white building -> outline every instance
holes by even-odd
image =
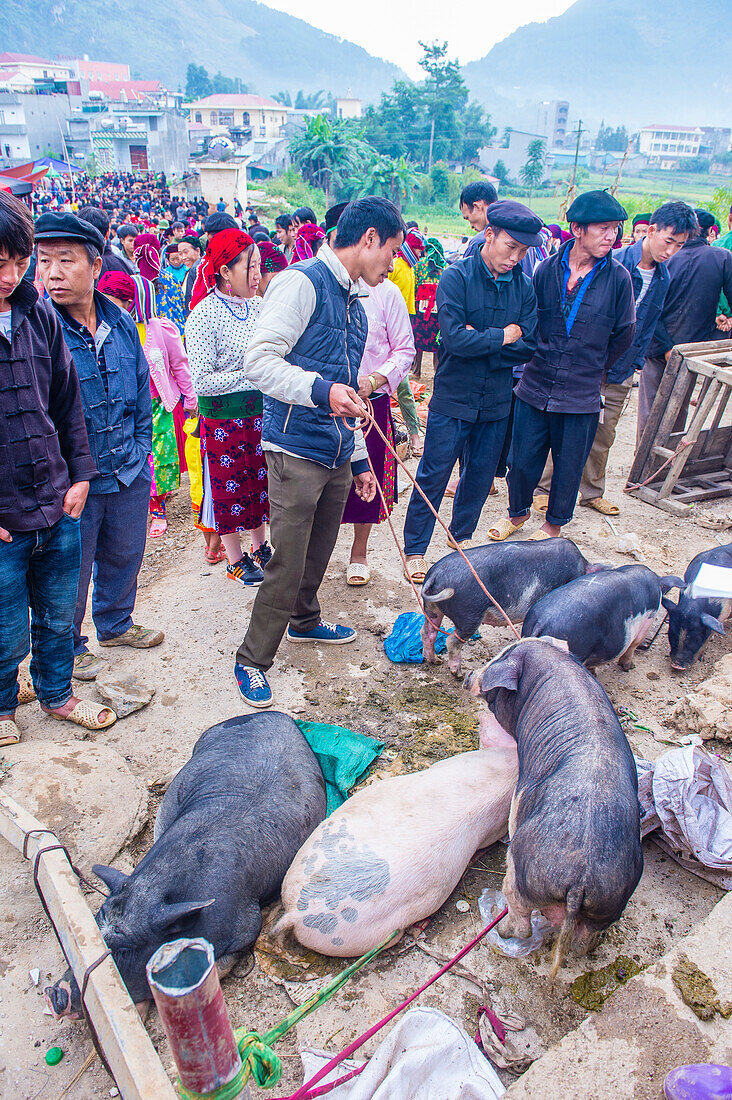
[[[64,159],[63,138],[67,120],[72,112],[71,100],[67,94],[38,94],[0,90],[0,166],[9,166],[39,159],[49,154],[59,159]]]
[[[347,96],[336,98],[335,103],[335,117],[339,119],[360,119],[363,114],[363,103],[361,99],[351,97],[350,89]]]
[[[231,137],[238,144],[254,139],[279,138],[292,109],[265,97],[251,94],[215,94],[199,100],[183,104],[183,109],[188,112],[190,122],[208,129],[211,134],[224,134]]]
[[[675,168],[684,160],[699,156],[703,130],[697,127],[667,126],[652,125],[640,129],[638,151],[648,157],[649,165],[664,168]]]
[[[539,103],[537,108],[535,129],[537,134],[543,135],[547,140],[548,148],[563,148],[568,132],[568,117],[569,101],[547,100]]]
[[[32,55],[4,52],[0,56],[0,69],[14,73],[25,78],[28,89],[32,88],[35,81],[62,80],[73,79],[74,75],[72,65],[59,61],[53,61]]]

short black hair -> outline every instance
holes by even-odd
[[[418,222],[413,220],[406,222],[406,226],[407,230],[414,229],[418,229],[419,227]]]
[[[33,251],[34,235],[34,226],[32,216],[27,206],[19,199],[4,191],[0,191],[0,246],[6,254],[8,258],[23,259],[30,257]]]
[[[182,243],[186,243],[195,248],[201,251],[201,245],[200,240],[198,237],[191,234],[187,234],[182,237],[178,242],[179,246]]]
[[[471,210],[477,201],[485,201],[488,206],[497,200],[497,192],[494,186],[486,180],[479,180],[467,184],[463,189],[460,196],[459,205],[467,205]]]
[[[275,219],[275,226],[288,232],[292,224],[292,217],[287,214],[282,214]]]
[[[682,201],[674,201],[662,204],[651,216],[650,223],[658,228],[671,228],[674,233],[686,233],[691,237],[695,236],[699,227],[697,217],[690,205]]]
[[[172,223],[170,228],[173,230],[177,228],[185,229],[185,223],[180,220],[176,220],[172,222]]]
[[[715,224],[714,216],[708,211],[702,208],[697,208],[695,212],[699,228],[700,235],[706,239],[708,232]]]
[[[400,213],[393,202],[385,198],[372,196],[355,200],[348,205],[339,218],[335,249],[342,249],[357,244],[370,227],[376,229],[381,245],[400,234],[406,235],[406,228]]]
[[[78,217],[92,225],[106,238],[110,225],[110,220],[105,211],[98,207],[88,205],[81,208],[78,213]]]
[[[253,228],[251,235],[254,242],[262,240],[270,240],[269,234],[265,228],[260,225],[259,227]]]
[[[128,223],[118,226],[117,235],[120,240],[124,237],[131,236],[136,237],[139,231],[137,226]]]
[[[302,223],[310,222],[317,225],[317,218],[315,213],[311,208],[303,206],[295,210],[292,216],[293,219],[296,218]]]

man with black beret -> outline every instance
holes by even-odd
[[[520,268],[527,249],[540,243],[541,220],[521,203],[505,200],[489,205],[483,248],[446,269],[441,276],[436,297],[440,335],[440,352],[426,428],[424,452],[417,471],[417,483],[438,510],[456,461],[462,456],[462,474],[454,497],[449,545],[465,547],[473,535],[496,472],[507,430],[513,382],[512,367],[530,360],[536,348],[536,297],[529,279]],[[427,569],[424,559],[434,528],[434,518],[420,494],[412,493],[405,522],[404,541],[408,575],[420,584]]]
[[[508,473],[509,517],[490,530],[488,536],[499,542],[515,532],[527,519],[549,452],[554,464],[545,523],[532,537],[536,540],[558,536],[573,515],[582,473],[594,439],[602,410],[601,385],[610,367],[631,345],[636,325],[633,288],[629,273],[612,259],[611,253],[619,228],[627,217],[625,209],[607,191],[592,191],[579,196],[566,212],[572,238],[537,267],[533,280],[538,306],[538,345],[516,388],[512,444]]]
[[[217,233],[230,228],[237,229],[241,228],[232,215],[216,211],[204,218],[203,227],[203,231],[208,241]]]
[[[94,679],[105,663],[89,651],[82,630],[91,573],[95,570],[92,613],[99,645],[147,648],[163,642],[163,632],[136,625],[132,621],[138,575],[145,547],[151,476],[148,460],[152,444],[152,416],[149,369],[133,319],[94,288],[102,266],[103,236],[93,225],[71,214],[43,214],[36,223],[37,269],[55,309],[65,342],[76,367],[91,455],[98,474],[90,480],[89,494],[81,519],[81,566],[74,624],[74,677],[81,680]]]

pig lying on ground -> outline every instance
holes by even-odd
[[[133,1000],[138,1004],[151,998],[145,972],[146,962],[159,946],[180,936],[203,937],[212,943],[220,971],[228,971],[238,955],[251,949],[261,930],[261,906],[277,896],[284,876],[300,846],[326,814],[325,787],[320,765],[294,721],[283,713],[271,712],[234,718],[207,729],[195,745],[192,756],[171,783],[158,810],[153,846],[129,876],[113,868],[96,866],[94,870],[111,891],[95,918]],[[55,1016],[80,1014],[80,992],[70,970],[44,993]]]
[[[567,641],[571,653],[590,669],[617,658],[621,669],[632,669],[635,649],[646,637],[660,605],[661,595],[661,582],[656,574],[646,566],[638,564],[606,569],[578,578],[549,593],[531,607],[523,622],[522,637],[547,636]]]
[[[477,849],[490,845],[506,834],[509,808],[517,774],[517,744],[485,714],[481,732],[482,748],[437,763],[420,772],[373,782],[355,794],[314,831],[298,853],[283,882],[282,893],[285,914],[276,927],[277,933],[291,928],[301,944],[328,956],[358,956],[376,947],[389,936],[434,913],[452,893]]]
[[[570,539],[553,539],[540,542],[495,543],[466,550],[466,556],[487,589],[504,609],[512,622],[521,622],[533,604],[551,591],[597,568],[589,565],[576,545]],[[505,625],[504,619],[487,597],[458,553],[450,553],[428,569],[422,589],[426,618],[422,633],[424,659],[429,663],[437,663],[434,646],[438,631],[444,616],[454,624],[456,630],[447,640],[448,666],[454,674],[459,675],[462,647],[482,623],[497,626]]]
[[[486,701],[500,726],[517,738],[519,777],[511,808],[509,831],[511,839],[503,888],[510,911],[497,928],[501,935],[527,938],[531,932],[530,915],[537,908],[560,930],[554,950],[552,977],[556,973],[571,945],[580,954],[596,945],[600,932],[619,919],[641,876],[643,867],[636,768],[632,752],[606,693],[594,677],[553,639],[528,639],[510,645],[486,666],[469,675],[465,687]]]
[[[671,665],[677,671],[686,671],[695,660],[713,632],[724,635],[725,631],[723,624],[732,612],[732,600],[709,598],[694,598],[684,595],[683,589],[677,604],[667,597],[661,601],[668,612]],[[718,546],[699,554],[691,561],[684,574],[684,581],[687,586],[693,581],[704,563],[732,569],[732,543],[725,546]],[[670,582],[681,583],[679,578],[669,578],[663,589],[674,586]]]

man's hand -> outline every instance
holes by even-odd
[[[716,324],[717,328],[724,332],[728,332],[732,330],[732,317],[728,317],[723,314],[719,314],[716,318]]]
[[[673,349],[670,349],[664,353],[664,358],[667,363],[669,360]]]
[[[63,505],[63,509],[66,514],[75,519],[79,518],[83,510],[87,497],[89,489],[89,481],[85,481],[72,484],[65,494]]]
[[[522,337],[523,333],[521,327],[516,324],[510,324],[504,328],[504,334],[503,345],[516,343]]]
[[[353,388],[342,383],[335,383],[330,387],[329,402],[333,413],[339,416],[354,417],[360,419],[365,415],[366,410],[356,392]]]
[[[0,526],[0,540],[9,543],[13,541],[10,532]]]
[[[374,476],[369,470],[365,472],[354,476],[355,491],[358,497],[367,503],[371,502],[374,498],[376,494],[376,480]]]

